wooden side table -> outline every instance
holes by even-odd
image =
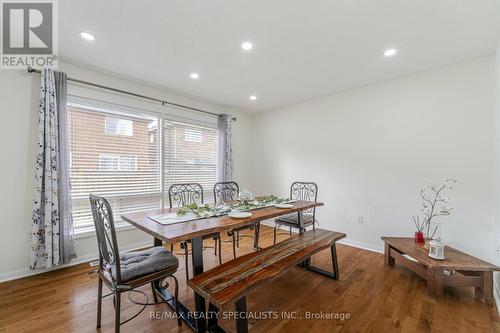
[[[464,287],[474,287],[475,291],[476,297],[483,299],[487,303],[491,304],[493,300],[493,271],[500,271],[499,267],[474,257],[448,246],[445,247],[445,260],[437,260],[433,259],[428,256],[428,249],[424,248],[423,244],[415,243],[414,238],[396,237],[381,237],[385,244],[385,251],[384,256],[385,264],[393,267],[396,261],[420,276],[427,281],[427,292],[441,298],[443,295],[443,290],[444,286]],[[446,270],[450,274],[445,274]]]

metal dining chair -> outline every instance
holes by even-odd
[[[197,183],[187,183],[183,184],[175,184],[171,185],[168,192],[169,198],[169,204],[170,208],[177,208],[194,203],[203,204],[204,200],[203,189],[201,185]],[[220,233],[212,233],[202,237],[203,240],[209,239],[213,239],[215,243],[214,246],[214,253],[219,259],[219,264],[222,264],[221,249],[221,242]],[[189,279],[189,262],[188,257],[190,240],[180,242],[180,247],[184,250],[186,277],[187,282]]]
[[[227,235],[231,237],[232,246],[233,250],[233,257],[236,258],[236,248],[239,247],[239,242],[242,237],[252,237],[254,240],[254,248],[257,249],[258,245],[259,232],[260,222],[255,223],[250,225],[240,227],[236,229],[229,230]],[[222,203],[234,201],[238,200],[239,189],[239,185],[233,181],[227,182],[219,182],[215,184],[213,190],[215,203]],[[240,231],[247,230],[254,230],[254,235],[240,235]]]
[[[295,200],[310,201],[317,202],[318,188],[317,184],[312,182],[293,182],[290,188],[290,199]],[[277,230],[281,226],[285,226],[289,227],[289,231],[286,235],[292,235],[292,229],[299,229],[299,224],[298,213],[292,213],[276,218],[273,230],[274,237],[273,238],[273,244],[276,244],[277,235],[285,235],[284,233],[278,233]],[[304,211],[303,212],[304,227],[312,226],[313,230],[315,229],[315,224],[318,222],[315,218],[315,207]]]
[[[120,326],[135,318],[144,310],[147,305],[154,305],[169,301],[155,291],[155,284],[168,286],[164,280],[170,278],[174,280],[174,296],[176,307],[175,309],[179,326],[181,325],[179,310],[177,306],[178,292],[178,282],[174,274],[178,268],[178,259],[170,252],[161,246],[157,246],[141,251],[125,253],[119,252],[112,210],[108,201],[103,197],[90,195],[90,203],[93,216],[99,251],[99,265],[97,271],[99,277],[98,284],[97,309],[97,328],[101,327],[102,298],[113,295],[113,299],[115,311],[115,332],[120,332]],[[120,322],[121,296],[125,292],[129,292],[129,301],[143,307],[140,311],[125,321]],[[154,303],[149,303],[149,297],[143,292],[135,289],[148,284],[151,285]],[[142,303],[134,301],[131,297],[131,292],[140,293],[145,297],[146,302]],[[103,282],[112,292],[107,295],[102,295]],[[162,299],[158,303],[158,296]]]

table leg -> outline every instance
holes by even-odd
[[[331,247],[331,252],[333,268],[334,279],[337,280],[339,279],[339,272],[337,255],[336,248],[336,244],[334,243]]]
[[[428,269],[427,276],[427,292],[432,295],[433,295],[440,300],[443,296],[444,292],[443,277],[443,270],[441,269]]]
[[[486,272],[480,272],[480,274],[482,282],[481,286],[477,287],[475,287],[475,297],[479,299],[483,299],[484,295],[484,289],[483,291],[484,285],[484,273]],[[467,272],[462,273],[465,275],[466,275],[469,273]]]
[[[258,222],[255,224],[254,237],[254,250],[258,250],[259,248],[258,243],[260,231],[260,222]]]
[[[491,271],[487,271],[483,272],[483,284],[482,291],[484,299],[486,303],[491,304],[493,301],[493,272]]]
[[[387,266],[391,266],[391,267],[395,265],[395,259],[390,256],[390,251],[391,247],[389,244],[385,243],[384,260],[385,265]]]
[[[299,230],[300,235],[301,234],[304,233],[305,229],[304,222],[303,213],[304,212],[300,211],[296,214],[298,214]]]
[[[176,301],[174,297],[168,290],[161,287],[159,279],[153,283],[154,287],[156,293],[164,300],[167,305],[171,310],[175,311],[176,307]],[[180,302],[178,302],[179,313],[181,318],[185,323],[189,327],[194,331],[196,331],[196,323],[193,317],[192,313],[185,305]],[[154,246],[162,246],[162,240],[154,238]]]
[[[192,250],[193,277],[199,275],[203,273],[203,246],[202,237],[196,237],[191,240]],[[205,300],[202,296],[195,292],[194,293],[196,330],[200,333],[206,331],[206,324],[207,324],[205,316],[206,311],[205,304]]]
[[[438,299],[442,299],[444,294],[444,287],[443,282],[444,276],[442,268],[441,270],[434,270],[434,280],[435,294]]]
[[[434,278],[434,272],[433,270],[429,268],[427,271],[427,292],[429,295],[433,295],[435,291]]]
[[[297,213],[298,215],[299,233],[299,234],[303,234],[305,231],[304,220],[302,211],[298,211]],[[306,268],[309,267],[310,267],[310,258],[309,258],[304,261],[298,264],[301,266]]]

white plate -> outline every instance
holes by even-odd
[[[279,208],[284,208],[282,209],[289,208],[293,208],[293,205],[291,204],[275,204],[274,207]]]
[[[228,215],[229,217],[234,218],[240,219],[247,218],[252,216],[252,213],[248,212],[230,212]]]

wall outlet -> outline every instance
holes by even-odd
[[[500,244],[498,247],[497,245],[496,252],[496,256],[499,257],[500,257]]]
[[[363,224],[364,223],[364,219],[363,216],[358,216],[358,222],[359,224]]]

